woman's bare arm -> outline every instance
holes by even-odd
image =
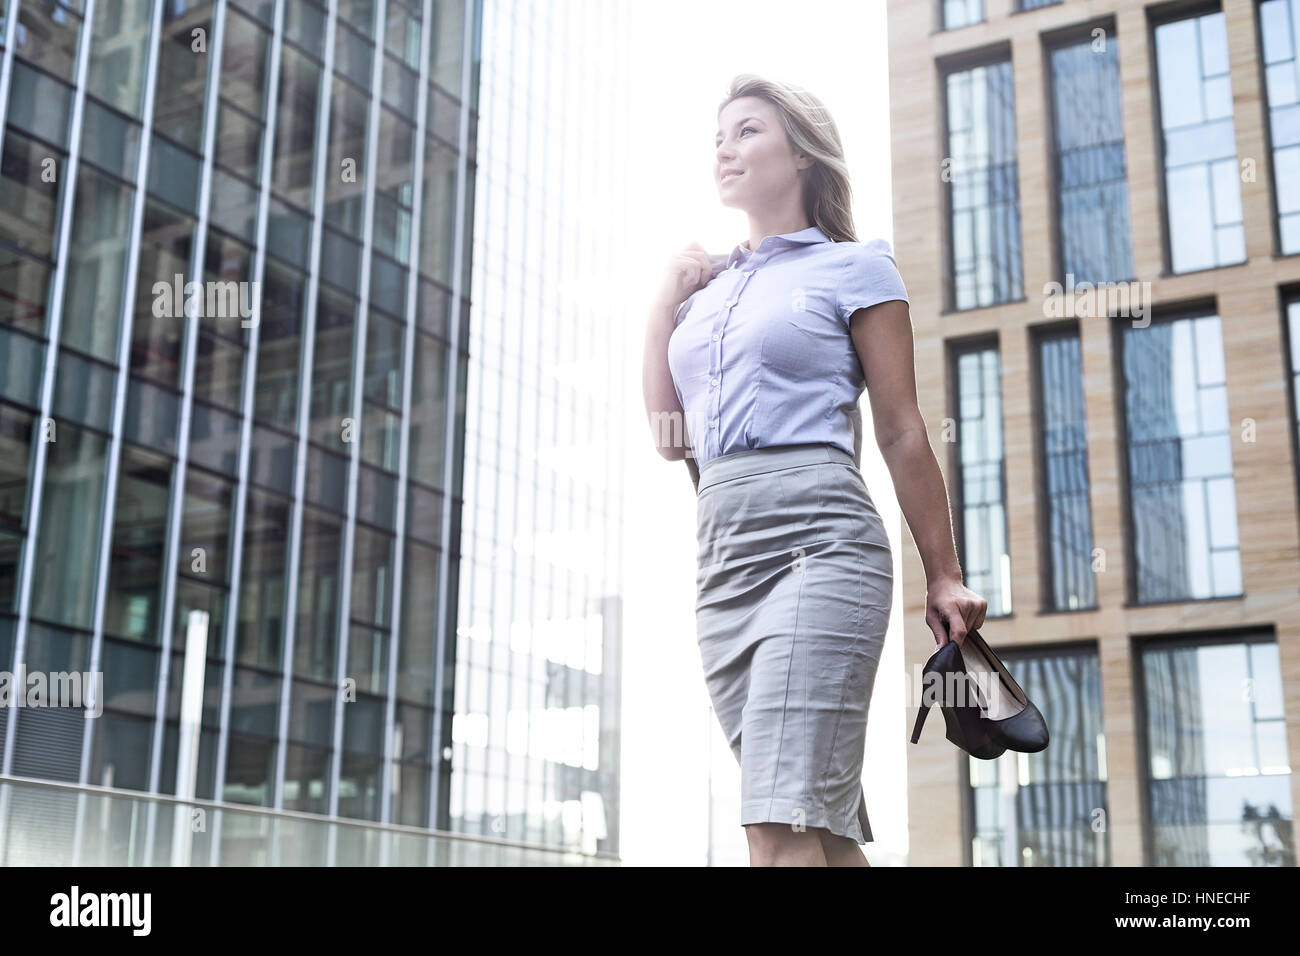
[[[919,409],[916,391],[913,334],[908,303],[893,299],[852,313],[849,331],[866,378],[876,440],[893,480],[898,500],[920,554],[927,580],[927,621],[941,645],[949,638],[962,642],[968,630],[982,626],[988,602],[964,586],[955,547],[949,501],[943,475],[928,438],[925,421]]]
[[[682,460],[690,443],[686,430],[684,411],[678,398],[668,362],[668,341],[674,329],[676,306],[657,300],[652,306],[647,319],[643,363],[643,392],[648,422],[656,448],[661,456],[670,461]]]

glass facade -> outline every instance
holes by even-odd
[[[10,95],[0,106],[0,468],[0,660],[5,668],[102,670],[104,718],[92,721],[54,709],[0,714],[5,773],[175,795],[187,627],[204,611],[207,624],[195,797],[383,823],[447,827],[446,745],[450,742],[458,540],[462,455],[481,11],[476,0],[164,0],[96,3],[88,20],[78,4],[21,0],[3,67]],[[210,849],[257,838],[266,819],[238,816]],[[164,860],[168,834],[150,826],[142,858]]]
[[[1039,390],[1038,403],[1041,491],[1045,520],[1045,585],[1043,608],[1055,610],[1077,610],[1096,606],[1096,582],[1092,564],[1093,548],[1087,444],[1087,428],[1079,334],[1075,331],[1039,335],[1036,345]]]
[[[1238,635],[1212,639],[1155,642],[1141,648],[1142,721],[1151,864],[1163,866],[1294,866],[1293,811],[1279,648],[1271,636]]]
[[[949,285],[950,307],[958,310],[986,306],[1022,297],[1021,255],[1013,81],[1009,59],[950,73],[946,75],[947,139],[945,179],[948,183],[950,260]]]
[[[1157,87],[1161,128],[1170,271],[1178,273],[1236,263],[1246,260],[1241,191],[1241,175],[1237,160],[1227,39],[1224,14],[1220,11],[1157,25],[1154,30]]]
[[[1300,59],[1297,55],[1297,42],[1300,38],[1300,9],[1294,0],[1264,0],[1258,7],[1259,27],[1268,111],[1268,127],[1272,150],[1272,164],[1277,223],[1276,241],[1280,254],[1300,253]]]
[[[969,810],[972,826],[971,864],[977,866],[1110,866],[1106,748],[1103,724],[1100,666],[1096,649],[1063,648],[1037,652],[999,650],[999,656],[1032,701],[1051,701],[1044,713],[1051,741],[1048,749],[1031,754],[1008,751],[994,760],[979,760],[968,756]]]
[[[1114,34],[1103,29],[1101,36],[1054,48],[1049,54],[1059,254],[1058,281],[1101,283],[1127,280],[1133,275],[1117,44]]]
[[[491,0],[484,12],[484,48],[503,53],[483,69],[481,135],[490,148],[477,182],[474,283],[465,480],[450,827],[454,830],[587,852],[619,850],[622,622],[621,528],[624,392],[620,369],[627,347],[624,323],[610,321],[608,306],[632,280],[623,250],[629,222],[625,176],[634,127],[628,125],[629,66],[620,52],[630,42],[630,12],[624,4],[522,4]],[[559,176],[576,161],[584,174]]]
[[[996,345],[957,349],[954,360],[957,399],[959,514],[958,554],[966,586],[987,599],[987,618],[1011,614],[1011,574],[1007,527],[1000,361]]]
[[[1144,327],[1124,324],[1121,335],[1124,419],[1127,442],[1132,597],[1138,604],[1240,595],[1242,586],[1230,423],[1228,413],[1222,336],[1219,316],[1211,314],[1155,321]]]

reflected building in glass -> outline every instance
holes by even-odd
[[[628,13],[626,4],[584,0],[547,5],[488,0],[484,10],[480,133],[485,160],[477,179],[462,546],[449,824],[454,831],[559,847],[587,854],[618,854],[622,655],[621,513],[624,401],[620,371],[626,344],[626,317],[610,307],[628,283],[626,180],[629,134]]]
[[[269,811],[220,818],[192,841],[196,859],[315,863],[378,860],[374,834],[350,827],[319,841],[292,839],[293,811],[409,828],[448,827],[456,645],[455,632],[473,234],[481,7],[473,0],[5,0],[0,6],[0,130],[0,666],[9,670],[103,672],[102,716],[90,721],[71,708],[0,709],[4,775],[148,794],[186,796],[188,721],[196,723],[193,797]],[[150,802],[138,820],[49,819],[51,802],[3,790],[0,818],[11,860],[43,826],[89,835],[118,863],[167,862],[176,803]],[[206,652],[185,663],[195,625]],[[203,690],[183,713],[184,689]]]
[[[1285,728],[1300,708],[1300,618],[1300,259],[1300,0],[1237,4],[968,2],[921,5],[889,0],[895,251],[903,275],[924,291],[912,301],[919,399],[950,493],[955,537],[966,584],[989,601],[982,630],[1047,718],[1052,742],[1044,752],[976,761],[935,733],[909,749],[910,864],[1025,866],[1294,866],[1300,737]],[[904,534],[903,575],[909,676],[934,652],[934,637],[924,622],[926,582],[915,544]]]

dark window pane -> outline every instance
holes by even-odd
[[[151,21],[151,5],[130,0],[99,0],[95,8],[87,86],[88,91],[114,107],[134,117],[140,116]]]
[[[3,157],[0,161],[0,238],[29,253],[49,259],[53,256],[59,197],[59,182],[47,182],[42,174],[48,167],[46,159],[52,160],[55,169],[61,166],[65,157],[25,137],[12,131],[5,136]]]
[[[1096,587],[1092,564],[1092,541],[1086,424],[1079,339],[1077,333],[1045,338],[1038,343],[1039,380],[1041,388],[1039,403],[1041,461],[1046,497],[1046,570],[1049,587],[1044,606],[1058,610],[1072,610],[1096,606]]]
[[[1091,40],[1052,50],[1051,59],[1056,176],[1058,189],[1059,231],[1063,272],[1078,282],[1124,281],[1132,276],[1128,196],[1119,85],[1117,43],[1114,33],[1108,33],[1100,50]]]
[[[82,131],[82,160],[95,164],[124,179],[133,181],[135,176],[141,129],[139,124],[129,120],[88,98],[85,103]]]
[[[108,439],[66,422],[57,422],[53,440],[48,445],[39,531],[34,553],[32,615],[48,621],[86,628],[92,627],[93,602],[99,553],[99,539]]]
[[[112,432],[111,424],[116,377],[115,370],[60,348],[55,379],[54,410],[56,419],[70,421],[106,432]]]
[[[69,251],[68,283],[61,335],[63,343],[116,364],[134,190],[84,165],[79,172]]]
[[[303,520],[300,573],[294,657],[294,675],[329,682],[334,680],[337,664],[335,657],[338,634],[340,582],[340,557],[342,549],[341,519],[312,507],[306,507]]]
[[[165,546],[172,464],[170,460],[135,447],[128,443],[123,446],[117,486],[117,500],[114,512],[108,589],[104,625],[106,632],[141,642],[156,643],[159,639],[158,627],[163,587],[162,563]]]
[[[165,25],[159,52],[158,74],[154,108],[154,129],[196,152],[201,150],[202,129],[207,71],[211,50],[209,44],[207,53],[196,52],[194,45],[198,42],[191,32],[200,28],[207,43],[211,42],[211,25],[206,16],[207,11],[200,9],[191,14],[184,15]]]
[[[251,488],[248,493],[245,522],[236,657],[239,663],[277,671],[282,665],[281,641],[284,630],[285,571],[287,566],[286,543],[290,535],[289,500]]]
[[[257,379],[254,395],[254,414],[257,419],[288,429],[296,429],[303,308],[305,304],[305,275],[268,258],[265,267],[262,289],[262,305],[259,324]]]

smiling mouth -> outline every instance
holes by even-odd
[[[725,174],[721,177],[720,182],[726,182],[741,175],[743,175],[743,171],[739,172],[734,172],[734,171]]]

